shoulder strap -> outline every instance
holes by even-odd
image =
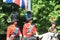
[[[29,29],[28,28],[27,33],[30,32],[31,32],[32,28],[33,30],[34,25],[31,25]]]
[[[14,32],[15,36],[18,32],[19,28],[17,26]]]
[[[17,27],[16,27],[14,32],[12,33],[15,35],[18,33],[19,28]],[[14,36],[10,35],[10,40],[11,40],[15,37]]]

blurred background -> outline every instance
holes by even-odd
[[[31,7],[33,14],[33,21],[36,25],[38,33],[41,34],[45,33],[49,30],[48,29],[51,25],[51,19],[49,19],[53,16],[56,22],[56,26],[58,30],[58,33],[60,33],[60,0],[31,0]],[[7,28],[9,24],[10,26],[10,20],[11,22],[10,15],[13,10],[17,12],[19,15],[18,14],[19,18],[18,16],[19,21],[18,24],[21,30],[24,29],[23,28],[23,24],[24,24],[26,20],[25,19],[25,14],[24,9],[23,9],[15,4],[11,3],[7,4],[8,3],[4,3],[2,2],[4,1],[0,0],[0,40],[5,40],[6,36]],[[21,31],[21,32],[22,32],[23,31]]]

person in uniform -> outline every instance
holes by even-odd
[[[24,24],[23,29],[23,38],[26,38],[22,40],[35,40],[37,39],[33,36],[36,34],[37,34],[37,32],[35,24],[31,23],[33,22],[32,18],[32,14],[29,10],[26,14],[26,17],[27,23]]]
[[[17,38],[23,35],[21,33],[19,27],[17,27],[17,21],[15,20],[11,23],[12,24],[8,26],[7,30],[7,34],[6,38],[8,39],[5,40],[14,40],[16,36],[16,38]],[[19,40],[20,40],[20,39],[19,38]]]
[[[6,40],[21,40],[21,39],[22,33],[21,35],[20,28],[16,25],[19,25],[17,23],[18,19],[17,18],[18,14],[16,12],[12,12],[10,15],[11,19],[11,23],[8,27],[7,29]]]

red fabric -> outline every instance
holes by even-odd
[[[14,25],[10,25],[9,27],[8,25],[7,32],[7,37],[11,37],[9,36],[14,34],[12,33],[14,32],[16,27]],[[21,33],[19,28],[17,35],[19,36]]]
[[[19,6],[20,6],[20,0],[15,0],[15,2],[13,2]]]
[[[25,24],[24,25],[23,32],[23,36],[29,37],[35,33],[36,33],[36,27],[32,27],[34,28],[30,31],[32,32],[27,33],[27,31],[30,27],[31,24],[27,23]]]

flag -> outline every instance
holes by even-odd
[[[27,7],[27,0],[16,0],[13,2],[24,9]]]
[[[11,0],[3,0],[3,2],[8,3],[13,3],[15,1]]]
[[[24,10],[27,6],[27,0],[3,0],[3,2],[8,3],[14,3],[19,6],[23,8]]]

